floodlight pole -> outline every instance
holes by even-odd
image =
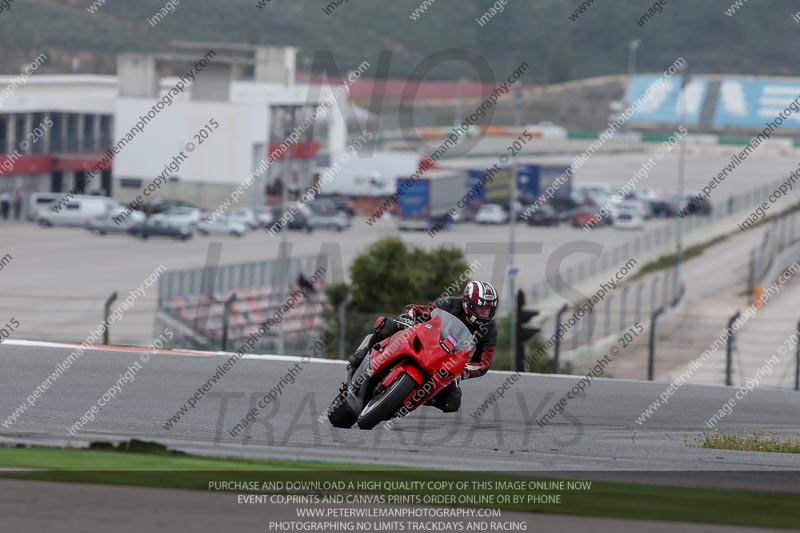
[[[676,249],[675,272],[675,287],[679,285],[681,277],[681,269],[683,257],[683,219],[688,213],[680,213],[676,218]],[[679,153],[678,180],[678,188],[679,206],[682,212],[685,208],[683,199],[685,176],[685,150],[688,137],[684,137],[681,142]],[[685,104],[684,91],[689,82],[689,76],[684,69],[681,80],[681,84],[678,97],[679,117],[679,124],[683,125],[685,118]]]

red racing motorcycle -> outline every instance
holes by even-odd
[[[441,309],[434,309],[429,320],[406,328],[376,344],[345,383],[327,411],[328,419],[334,427],[349,428],[356,424],[362,429],[371,429],[383,421],[404,416],[425,403],[453,381],[460,378],[475,349],[472,337],[468,329],[458,318]],[[371,336],[366,336],[360,348],[365,346]]]

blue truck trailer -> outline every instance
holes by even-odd
[[[398,228],[403,229],[427,230],[437,223],[435,222],[450,211],[464,195],[468,175],[464,172],[432,171],[413,181],[408,178],[402,177],[397,178],[398,206],[399,211]]]
[[[570,165],[538,164],[520,164],[517,168],[517,182],[518,199],[524,203],[532,203],[562,176],[566,175],[564,182],[554,191],[553,198],[565,198],[571,194],[572,184],[572,173],[567,171]],[[508,207],[512,195],[511,184],[514,171],[514,167],[501,167],[499,171],[487,171],[487,169],[467,169],[467,190],[473,189],[475,193],[472,202],[503,204]]]

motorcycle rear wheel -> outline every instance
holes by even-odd
[[[372,429],[381,422],[389,419],[397,413],[402,407],[402,403],[418,386],[417,382],[408,374],[403,373],[388,387],[370,400],[364,408],[358,418],[357,423],[360,429]]]

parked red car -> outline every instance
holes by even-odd
[[[599,214],[599,210],[588,208],[579,208],[571,217],[571,222],[572,226],[578,228],[587,225],[591,225],[588,227],[597,227],[606,225],[610,223],[610,219]]]

